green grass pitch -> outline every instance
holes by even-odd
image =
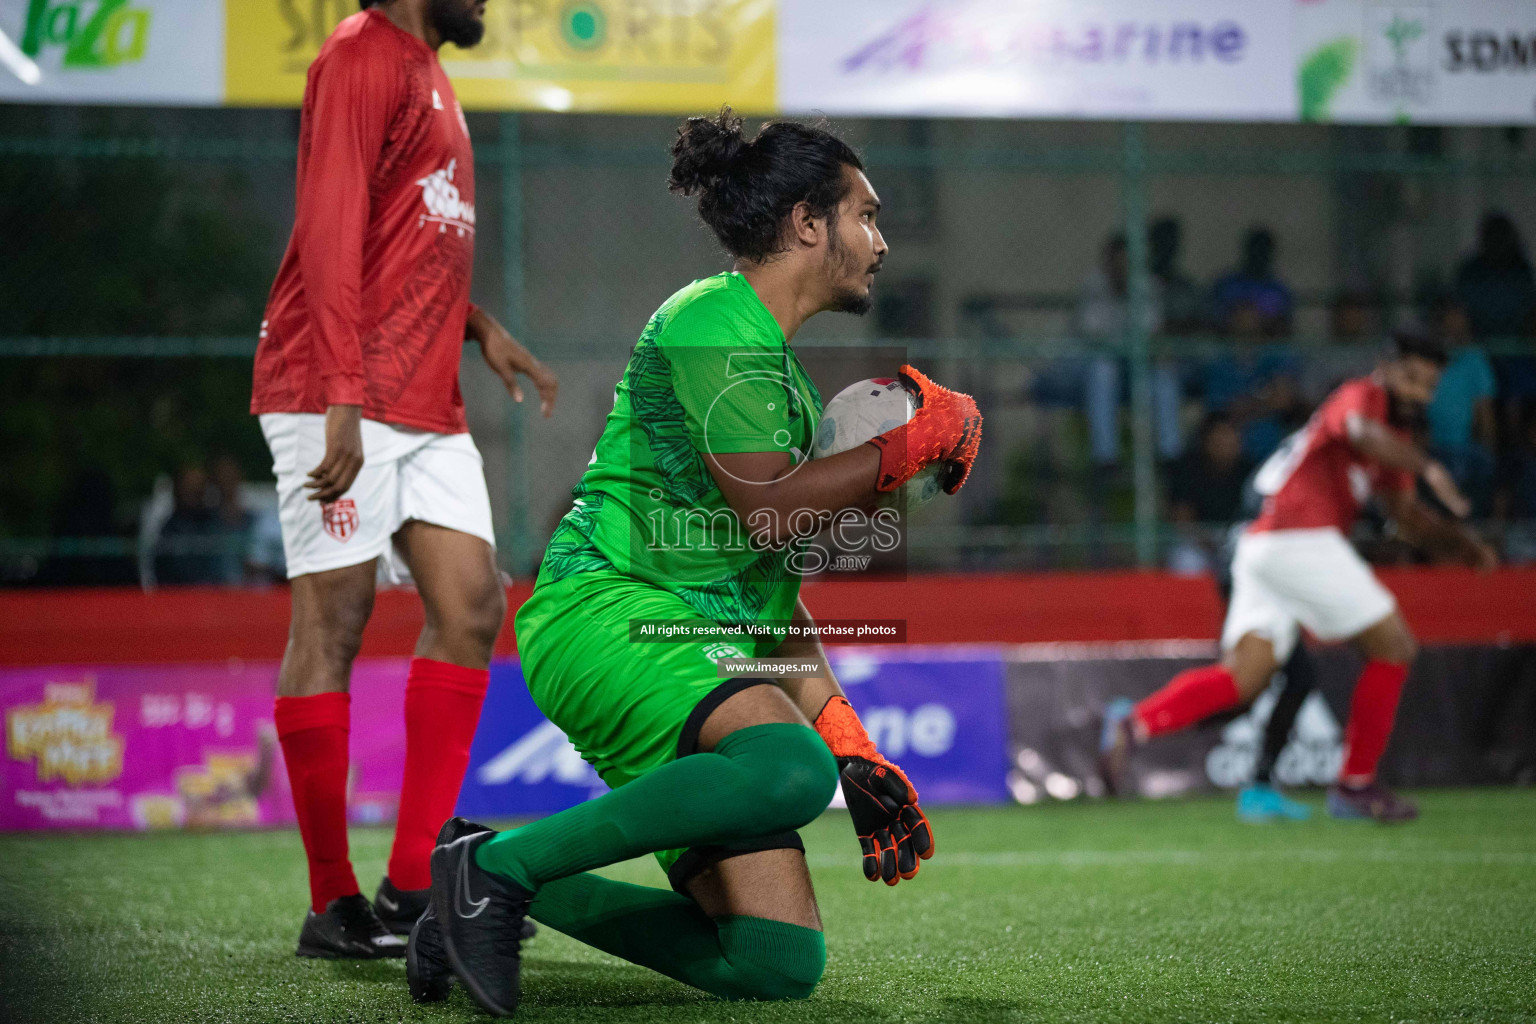
[[[1423,819],[1396,829],[1326,820],[1265,828],[1238,824],[1226,799],[936,811],[937,854],[916,879],[893,890],[862,880],[847,818],[831,812],[804,832],[827,927],[830,967],[815,997],[799,1004],[722,1003],[546,930],[525,949],[523,1020],[593,1022],[836,1022],[1536,1021],[1536,790],[1433,791],[1422,795]],[[405,992],[402,962],[334,963],[301,961],[292,955],[305,898],[302,853],[296,832],[0,838],[0,996],[6,1021],[467,1021],[483,1019],[459,989],[447,1004],[417,1008]],[[388,848],[387,830],[353,830],[354,856],[366,892],[376,883]],[[664,884],[653,863],[637,861],[613,869],[626,880]]]

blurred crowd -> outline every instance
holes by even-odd
[[[1536,518],[1536,347],[1520,352],[1536,334],[1536,278],[1515,224],[1503,213],[1489,212],[1481,221],[1476,246],[1460,262],[1449,285],[1426,297],[1397,323],[1385,324],[1380,299],[1363,290],[1342,291],[1330,302],[1327,344],[1309,348],[1293,345],[1294,293],[1276,271],[1277,237],[1259,225],[1247,231],[1233,269],[1204,286],[1181,270],[1181,225],[1167,217],[1149,228],[1150,291],[1138,314],[1132,313],[1126,239],[1120,234],[1105,241],[1099,264],[1084,278],[1074,316],[1074,337],[1110,344],[1123,336],[1136,314],[1147,334],[1174,341],[1160,348],[1152,375],[1153,438],[1167,487],[1168,517],[1177,524],[1222,524],[1238,518],[1244,480],[1339,382],[1370,372],[1390,330],[1410,330],[1429,334],[1444,343],[1450,358],[1434,401],[1415,428],[1423,445],[1447,466],[1474,504],[1474,517],[1510,520]],[[1066,369],[1079,387],[1093,463],[1100,470],[1121,462],[1125,363],[1103,349]],[[1179,341],[1203,338],[1210,340],[1181,354]],[[1192,569],[1199,565],[1186,552],[1174,556]],[[1063,381],[1047,381],[1047,389],[1059,393]]]
[[[275,497],[271,487],[246,483],[238,463],[230,456],[219,456],[207,464],[191,463],[181,466],[170,483],[163,480],[142,507],[140,529],[140,575],[143,585],[222,584],[229,585],[274,583],[285,578],[283,553]]]
[[[1129,369],[1122,344],[1133,323],[1153,339],[1150,424],[1165,521],[1174,527],[1164,564],[1184,572],[1208,569],[1224,526],[1241,517],[1245,481],[1337,384],[1371,370],[1393,331],[1425,332],[1442,341],[1450,356],[1435,399],[1416,426],[1423,445],[1450,470],[1510,560],[1536,561],[1536,281],[1524,242],[1510,217],[1490,211],[1481,220],[1475,243],[1440,284],[1410,299],[1345,288],[1328,298],[1325,321],[1316,295],[1299,299],[1278,268],[1281,243],[1272,229],[1256,224],[1245,233],[1228,271],[1199,282],[1183,268],[1181,222],[1165,217],[1148,226],[1149,282],[1144,302],[1132,304],[1127,241],[1119,234],[1106,239],[1071,304],[1068,355],[1021,361],[1022,393],[1014,383],[988,397],[997,403],[987,465],[961,514],[974,524],[1085,525],[1082,556],[1067,550],[1012,551],[1007,564],[1043,568],[1125,564],[1134,556],[1103,541],[1099,526],[1130,520]],[[265,585],[285,578],[273,484],[256,481],[264,450],[186,459],[189,452],[209,452],[206,425],[173,410],[155,421],[158,432],[182,427],[177,448],[150,456],[140,482],[166,466],[147,497],[130,496],[102,467],[109,454],[98,452],[62,486],[50,517],[59,554],[0,559],[0,582],[46,585],[107,583]],[[1062,417],[1009,418],[1018,410],[1059,410]],[[1385,543],[1375,549],[1379,559],[1398,557]],[[1315,328],[1299,333],[1297,319]]]

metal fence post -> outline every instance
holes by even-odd
[[[1123,131],[1122,199],[1127,247],[1128,275],[1128,301],[1124,345],[1130,366],[1136,563],[1143,568],[1155,567],[1157,556],[1158,511],[1153,438],[1153,370],[1150,348],[1150,329],[1145,316],[1151,301],[1151,277],[1147,228],[1147,159],[1144,123],[1126,122]]]
[[[509,330],[524,343],[527,325],[525,293],[523,231],[523,174],[520,132],[520,114],[503,113],[499,120],[499,145],[502,219],[501,228],[503,292],[503,310]],[[508,403],[508,440],[507,493],[509,501],[509,561],[511,570],[518,578],[531,575],[533,563],[532,542],[530,534],[530,492],[523,405]],[[530,389],[524,403],[537,401],[537,394]]]

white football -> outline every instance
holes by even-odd
[[[812,458],[821,458],[847,451],[907,422],[915,411],[914,397],[897,378],[875,378],[860,381],[845,388],[827,402],[814,439]],[[883,500],[881,504],[896,504],[904,499],[906,509],[910,511],[930,501],[941,492],[939,481],[940,463],[933,463],[921,470],[899,491]]]

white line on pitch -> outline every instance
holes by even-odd
[[[1202,864],[1218,861],[1225,863],[1246,860],[1299,860],[1322,863],[1373,862],[1525,866],[1536,865],[1536,852],[1300,849],[1275,848],[1266,850],[1235,851],[1157,850],[1085,850],[1042,852],[1010,851],[937,853],[934,862],[960,867],[1075,867]],[[817,854],[808,858],[808,864],[818,868],[838,867],[847,863],[847,857]]]

